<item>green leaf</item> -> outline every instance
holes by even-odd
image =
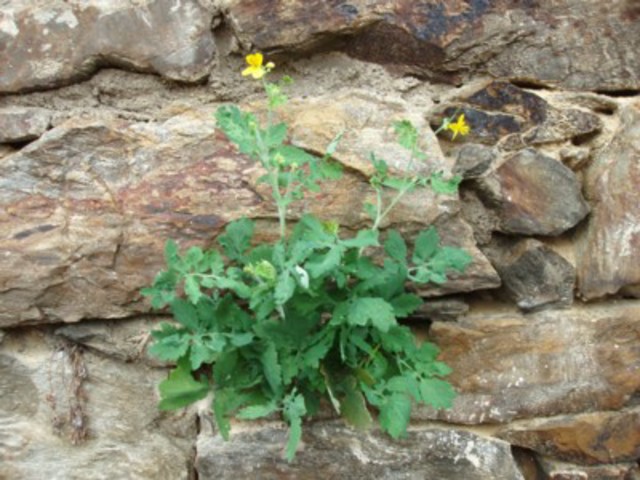
[[[284,408],[283,412],[284,416],[289,422],[289,436],[285,451],[285,458],[290,462],[294,459],[296,451],[302,435],[302,427],[301,418],[307,411],[303,395],[294,393],[295,390],[284,399]]]
[[[159,405],[160,410],[173,410],[187,406],[207,396],[210,387],[205,383],[200,382],[194,379],[191,373],[188,360],[186,358],[179,362],[177,366],[169,375],[167,379],[160,383],[159,387],[161,398]]]
[[[199,301],[202,296],[199,283],[197,277],[190,275],[185,278],[184,289],[189,301],[195,305]]]
[[[223,131],[230,141],[237,145],[241,153],[247,154],[255,157],[255,155],[258,150],[255,133],[257,126],[257,121],[255,115],[248,113],[244,113],[234,105],[225,105],[218,108],[215,115],[217,121],[216,125]]]
[[[443,266],[440,268],[452,269],[461,272],[465,270],[468,265],[472,262],[473,258],[465,250],[454,247],[446,246],[441,248],[439,252],[435,256],[430,263],[431,268],[436,269],[438,268],[435,266]]]
[[[379,330],[386,333],[392,326],[396,325],[393,306],[381,298],[373,297],[361,297],[355,299],[350,303],[347,318],[349,324],[357,326],[363,326],[372,325]]]
[[[201,248],[197,246],[192,246],[194,247],[189,248],[183,258],[185,268],[189,271],[198,271],[198,267],[204,258],[204,254]]]
[[[176,321],[177,321],[189,330],[194,331],[198,330],[199,328],[198,312],[194,304],[183,299],[176,299],[171,303],[170,307]]]
[[[431,258],[436,252],[439,246],[440,238],[435,227],[432,226],[428,229],[420,232],[416,239],[412,260],[416,264],[421,263]]]
[[[415,184],[413,180],[409,178],[393,177],[386,177],[382,182],[383,185],[389,188],[400,191],[402,190],[407,191],[411,191]]]
[[[278,354],[275,345],[272,343],[268,343],[267,347],[263,352],[261,356],[261,361],[263,368],[264,375],[272,390],[277,395],[282,389],[282,374],[281,367],[278,360]]]
[[[178,330],[174,327],[168,324],[162,324],[162,330],[152,332],[154,339],[154,343],[148,348],[148,353],[162,361],[175,361],[184,356],[187,352],[189,347],[190,337],[184,330]]]
[[[229,339],[232,345],[236,347],[242,347],[247,345],[251,343],[254,339],[254,335],[249,332],[244,333],[229,334]]]
[[[340,408],[341,414],[349,424],[360,430],[368,429],[372,423],[372,418],[367,408],[364,397],[361,392],[357,387],[357,383],[354,377],[348,377],[341,384],[344,394],[340,399]]]
[[[396,230],[389,230],[384,245],[385,252],[393,259],[403,264],[406,264],[407,251],[407,247],[405,242],[403,238],[400,233]]]
[[[413,152],[417,143],[418,135],[418,131],[410,121],[405,120],[394,122],[393,126],[396,134],[398,143],[405,148]]]
[[[408,316],[421,306],[425,302],[423,302],[422,298],[414,294],[405,293],[399,295],[395,297],[391,300],[391,304],[393,307],[394,313],[397,318],[403,318]]]
[[[226,256],[232,260],[243,261],[245,252],[249,247],[253,235],[255,223],[247,218],[242,218],[228,224],[225,229],[225,233],[218,237],[218,243],[221,245]]]
[[[305,265],[305,270],[309,273],[312,278],[319,278],[338,267],[342,256],[341,248],[338,246],[332,246],[326,253],[322,254],[319,253],[312,255]]]
[[[437,409],[446,408],[451,408],[456,394],[450,383],[440,379],[434,378],[429,378],[425,379],[421,379],[419,385],[421,397],[423,402]]]
[[[363,206],[364,209],[368,216],[373,220],[375,220],[377,216],[377,212],[376,207],[374,204],[366,202]]]
[[[179,261],[179,256],[178,247],[175,241],[171,239],[168,239],[165,244],[164,253],[165,261],[167,265],[170,269],[174,267]]]
[[[195,371],[203,364],[210,364],[217,359],[218,354],[223,350],[226,345],[225,338],[218,334],[213,334],[213,338],[207,339],[203,338],[191,344],[189,357],[191,364],[191,369]]]
[[[326,149],[325,155],[325,159],[327,159],[332,156],[335,152],[339,143],[344,135],[345,131],[343,130],[336,135],[329,144]]]
[[[302,166],[317,161],[316,157],[308,153],[304,150],[298,147],[291,145],[283,145],[274,151],[283,157],[285,161],[285,165],[290,166],[294,164],[298,166]]]
[[[370,155],[370,159],[378,175],[384,178],[388,172],[388,165],[385,160],[381,158],[377,158],[372,152]]]
[[[285,141],[287,133],[287,125],[284,123],[278,123],[280,124],[273,125],[265,135],[265,141],[267,148],[271,148],[280,146]]]
[[[244,408],[239,411],[236,416],[238,419],[247,420],[252,420],[268,416],[278,410],[277,404],[273,401],[268,403],[259,405],[252,405]]]
[[[408,395],[400,393],[395,393],[385,398],[380,408],[379,421],[381,426],[392,438],[397,439],[405,435],[410,418],[411,408],[411,401]]]
[[[376,230],[367,229],[358,231],[357,235],[353,238],[341,241],[342,245],[348,248],[363,248],[373,246],[379,246],[378,236],[379,232]]]
[[[296,285],[295,279],[289,270],[285,270],[278,277],[274,293],[274,297],[277,305],[284,305],[293,295],[295,291]]]
[[[430,182],[432,190],[437,193],[442,194],[454,194],[458,191],[458,187],[463,177],[457,175],[448,180],[444,180],[441,172],[431,174]]]

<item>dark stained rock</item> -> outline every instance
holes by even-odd
[[[574,463],[592,465],[596,464],[632,462],[640,458],[640,408],[636,407],[615,412],[599,412],[522,421],[513,423],[497,432],[497,436],[515,445],[533,450],[541,454],[557,459]]]
[[[48,129],[51,118],[51,112],[45,109],[25,107],[24,108],[14,107],[8,108],[0,109],[0,143],[20,143],[36,139]]]
[[[500,219],[499,231],[506,233],[513,233],[529,235],[557,235],[575,226],[588,214],[589,208],[582,195],[580,182],[572,171],[561,163],[532,149],[528,149],[516,153],[507,160],[494,172],[478,180],[479,191],[486,205],[493,206]]]
[[[455,165],[454,164],[453,173],[459,175],[464,179],[476,178],[487,172],[497,159],[499,153],[494,149],[481,144],[467,143],[461,147],[458,153]]]
[[[525,315],[497,306],[486,305],[473,308],[456,322],[434,322],[430,330],[431,339],[442,349],[441,358],[454,370],[449,379],[459,393],[451,410],[437,412],[421,408],[416,413],[416,418],[436,418],[457,423],[503,423],[517,419],[595,411],[620,409],[631,402],[640,385],[640,351],[637,347],[640,337],[640,301],[632,300],[589,306],[574,305],[571,309],[544,311]]]
[[[613,140],[598,153],[586,171],[585,192],[592,206],[592,213],[586,227],[579,232],[577,243],[577,271],[579,292],[585,299],[592,299],[615,293],[622,289],[633,296],[640,296],[637,289],[640,284],[640,207],[640,161],[640,103],[636,102],[621,111],[621,125],[615,133]]]
[[[512,0],[483,1],[471,0],[436,0],[428,2],[380,0],[370,1],[330,2],[311,0],[302,2],[247,0],[234,0],[229,3],[227,17],[242,45],[285,54],[291,52],[307,52],[320,49],[342,49],[355,57],[368,61],[399,66],[411,72],[452,82],[459,81],[461,74],[488,71],[496,77],[504,77],[535,85],[555,85],[580,90],[627,90],[640,88],[640,61],[637,56],[640,27],[632,0],[618,0],[610,3],[605,10],[597,0],[579,1],[574,0],[527,2]]]
[[[512,457],[508,443],[458,429],[448,429],[432,426],[416,426],[411,429],[406,438],[395,441],[378,431],[359,432],[335,422],[318,422],[304,425],[301,447],[292,463],[287,463],[282,457],[287,434],[283,424],[265,423],[232,429],[230,441],[226,442],[218,435],[214,435],[207,429],[200,433],[197,444],[196,469],[200,479],[219,479],[258,478],[267,480],[286,479],[333,479],[346,478],[361,480],[374,478],[385,480],[422,478],[433,479],[496,480],[519,480],[523,479]]]
[[[36,0],[23,0],[4,6],[0,22],[0,92],[13,92],[56,87],[90,75],[99,67],[107,65],[123,66],[137,70],[156,73],[173,80],[192,82],[205,78],[209,73],[215,53],[213,38],[210,28],[211,15],[194,0],[145,0],[133,3],[120,0],[109,2],[94,0],[87,2],[71,2],[56,0],[44,4]]]
[[[417,311],[412,314],[412,318],[423,318],[432,321],[455,321],[459,317],[468,312],[469,306],[462,298],[446,297],[444,298],[436,298],[427,300],[424,304],[419,307]]]
[[[574,267],[563,257],[539,241],[532,239],[520,241],[513,241],[505,239],[501,242],[495,242],[491,248],[485,250],[501,278],[504,289],[510,298],[522,309],[527,311],[538,310],[545,308],[564,307],[572,304],[576,276]]]

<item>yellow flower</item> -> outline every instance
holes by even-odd
[[[274,62],[269,62],[265,65],[263,65],[263,55],[260,53],[254,53],[246,56],[246,61],[249,66],[242,71],[242,75],[245,76],[251,75],[254,79],[258,79],[262,78],[265,74],[272,70],[275,66]]]
[[[465,121],[464,114],[461,114],[456,122],[447,124],[446,128],[453,132],[452,140],[459,134],[463,136],[468,134],[470,130],[469,125]]]

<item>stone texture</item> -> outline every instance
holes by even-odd
[[[218,436],[205,431],[198,436],[196,466],[200,479],[235,479],[239,478],[282,479],[301,479],[351,478],[355,480],[375,478],[386,480],[424,478],[479,480],[523,480],[511,454],[509,444],[462,430],[436,427],[418,427],[411,429],[405,439],[395,441],[378,432],[358,432],[334,422],[318,422],[305,425],[300,449],[291,465],[282,459],[283,446],[286,442],[286,431],[281,424],[263,424],[232,431],[230,441],[226,442]]]
[[[495,171],[477,181],[478,188],[484,202],[495,210],[500,220],[498,230],[502,232],[529,235],[546,235],[555,236],[577,225],[589,213],[589,207],[582,195],[580,182],[574,173],[558,161],[530,148],[519,152],[510,157]]]
[[[149,284],[163,266],[162,251],[165,239],[174,238],[184,247],[193,244],[208,245],[228,222],[244,215],[260,219],[263,240],[274,236],[275,207],[270,204],[267,187],[256,183],[262,172],[215,131],[210,109],[198,109],[177,115],[161,123],[132,122],[114,118],[72,119],[47,132],[41,138],[0,162],[0,226],[3,240],[0,244],[0,325],[58,321],[73,322],[83,318],[118,318],[149,310],[138,289]],[[435,222],[444,242],[465,248],[475,259],[468,270],[444,285],[424,290],[425,296],[497,286],[499,279],[488,261],[475,246],[471,229],[460,217],[458,197],[433,194],[429,189],[407,195],[388,220],[410,234]],[[368,148],[377,146],[383,154],[393,148],[387,131],[389,118],[402,115],[402,102],[384,107],[364,126],[361,113],[371,111],[377,103],[352,94],[353,109],[344,94],[338,95],[344,110],[339,122],[320,131],[313,112],[325,110],[328,101],[310,102],[309,111],[294,107],[298,119],[294,127],[294,139],[312,149],[321,147],[303,143],[308,129],[332,139],[338,127],[353,131],[365,126],[364,140],[351,134],[341,144],[336,158],[350,166],[368,155]],[[293,218],[308,210],[325,218],[337,218],[345,227],[345,234],[367,221],[361,205],[374,197],[364,174],[353,167],[340,182],[327,183],[319,194],[311,195],[292,210]],[[431,168],[443,168],[441,153]]]
[[[498,152],[494,149],[488,147],[481,144],[468,143],[462,146],[459,151],[456,160],[452,173],[462,176],[463,179],[470,179],[479,177],[490,169],[498,159]]]
[[[193,445],[196,433],[196,416],[192,410],[169,414],[157,411],[156,385],[166,374],[164,370],[145,367],[139,364],[126,364],[64,342],[56,342],[49,333],[32,331],[11,331],[0,346],[0,479],[36,479],[45,477],[52,480],[125,478],[130,479],[188,479]]]
[[[572,304],[576,276],[574,267],[563,257],[539,241],[532,239],[517,241],[504,239],[494,243],[490,248],[485,250],[501,278],[503,287],[509,298],[517,304],[519,308],[528,311],[539,310],[545,308],[564,307]]]
[[[511,424],[497,432],[497,436],[512,444],[530,449],[547,456],[572,463],[591,465],[595,464],[632,462],[640,458],[640,408],[636,407],[615,412],[601,412],[522,421]]]
[[[45,109],[33,108],[24,108],[14,107],[8,108],[0,109],[0,143],[17,143],[29,141],[37,138],[45,132],[49,126],[51,118],[51,113]]]
[[[640,301],[630,300],[597,305],[576,305],[570,309],[538,312],[526,315],[519,314],[511,309],[485,303],[475,308],[456,322],[436,322],[431,326],[430,337],[442,350],[441,358],[453,368],[450,380],[459,393],[451,410],[438,412],[422,409],[416,413],[416,418],[435,418],[458,423],[502,423],[518,419],[602,410],[617,410],[628,404],[640,386],[640,351],[637,347],[640,336]]]
[[[576,465],[564,462],[560,462],[553,459],[541,457],[538,461],[540,465],[541,474],[541,480],[637,480],[640,476],[640,468],[637,463],[632,463],[590,466],[580,465]]]
[[[469,306],[462,298],[448,297],[436,298],[428,300],[419,307],[417,311],[412,314],[412,317],[428,319],[432,321],[455,321],[459,317],[468,312]]]
[[[328,2],[313,0],[303,2],[246,0],[231,0],[228,5],[228,18],[241,44],[262,50],[307,52],[311,50],[341,48],[353,56],[364,60],[400,66],[409,72],[451,82],[459,81],[462,75],[471,72],[489,72],[496,77],[507,77],[536,84],[550,85],[587,90],[624,90],[640,88],[640,62],[636,54],[640,32],[637,9],[633,0],[616,0],[609,3],[605,10],[597,0],[576,0],[527,2],[500,0],[491,2],[470,0],[438,0],[427,2],[380,0],[356,0],[349,2]]]
[[[640,291],[633,292],[633,288],[640,285],[640,203],[640,161],[640,102],[635,102],[621,111],[621,123],[610,143],[599,152],[587,170],[585,189],[593,210],[587,226],[580,232],[576,245],[577,261],[578,287],[581,295],[588,300],[615,293],[622,289],[627,289],[629,293],[640,296]]]
[[[194,0],[144,0],[133,3],[123,0],[104,2],[99,0],[83,1],[77,0],[69,1],[57,0],[44,3],[38,0],[20,0],[16,2],[3,2],[0,17],[0,38],[3,46],[0,50],[0,92],[14,92],[55,87],[88,76],[99,67],[110,65],[157,73],[170,79],[191,82],[200,80],[208,76],[214,57],[214,42],[210,29],[211,15]]]

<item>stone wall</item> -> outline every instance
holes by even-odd
[[[640,45],[640,3],[636,0],[354,0],[350,2],[309,0],[0,0],[0,479],[29,479],[361,478],[634,480],[640,478]],[[302,449],[292,465],[281,459],[286,430],[280,422],[236,423],[227,443],[212,429],[206,403],[172,414],[158,412],[156,387],[167,369],[146,355],[147,334],[159,321],[139,292],[162,266],[163,241],[173,237],[181,246],[208,245],[228,222],[245,215],[259,220],[264,236],[275,230],[274,209],[256,180],[260,172],[214,129],[212,113],[221,102],[236,101],[260,110],[257,85],[239,76],[244,54],[259,49],[295,80],[286,112],[296,144],[317,152],[341,129],[347,132],[335,157],[347,167],[345,176],[293,212],[314,211],[354,229],[364,221],[360,207],[367,198],[368,151],[375,151],[401,168],[406,159],[394,144],[389,126],[394,119],[408,118],[425,129],[431,155],[425,167],[464,176],[458,198],[421,193],[408,197],[388,223],[407,232],[435,223],[445,242],[466,248],[475,258],[470,268],[444,285],[420,292],[430,300],[412,325],[440,345],[459,396],[449,411],[416,410],[408,438],[395,442],[377,432],[354,432],[332,418],[320,418],[306,426]],[[434,136],[429,129],[457,109],[464,113],[473,130],[462,142]]]

